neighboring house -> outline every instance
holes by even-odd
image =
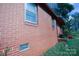
[[[31,56],[36,55],[41,55],[49,48],[55,45],[58,41],[58,36],[61,32],[61,28],[60,30],[61,25],[63,25],[64,24],[62,19],[56,16],[53,12],[48,6],[49,5],[42,3],[44,4],[40,3],[42,4],[38,3],[35,4],[31,3],[27,4],[17,3],[11,3],[13,4],[9,3],[1,3],[0,6],[0,52],[4,52],[2,53],[6,52],[4,51],[6,48],[7,46],[9,50],[10,49],[11,50],[7,52],[7,55],[19,56],[23,55],[21,56],[33,55]]]

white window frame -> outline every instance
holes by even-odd
[[[36,4],[36,22],[29,21],[26,17],[26,9],[27,11],[26,6],[27,3],[25,3],[24,6],[24,21],[28,23],[36,25],[37,23],[38,25],[38,16],[37,18],[38,14],[38,10],[37,12],[38,8]]]
[[[52,25],[55,27],[52,29],[56,29],[57,23],[56,25],[56,20],[54,18],[52,21]]]
[[[20,50],[20,48],[19,48],[20,52],[24,52],[30,49],[30,46],[28,45],[28,48],[25,48],[26,49]],[[21,47],[19,46],[19,47]],[[20,44],[21,45],[21,44]]]

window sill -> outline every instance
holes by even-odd
[[[30,47],[27,48],[22,50],[20,50],[20,52],[24,52],[30,49]]]
[[[28,21],[25,20],[24,23],[27,25],[34,26],[38,26],[38,23],[35,23]]]

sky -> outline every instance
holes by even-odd
[[[73,7],[74,5],[74,10],[73,10],[68,14],[74,14],[75,12],[79,12],[79,3],[72,3]]]

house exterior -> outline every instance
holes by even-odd
[[[7,52],[7,55],[10,56],[36,56],[41,55],[49,48],[55,45],[58,41],[58,36],[61,32],[60,25],[58,25],[62,22],[58,20],[60,19],[57,19],[57,17],[50,9],[46,4],[38,4],[40,3],[35,4],[31,4],[15,3],[1,3],[0,6],[0,52],[5,53],[5,50],[8,48],[10,51]]]

